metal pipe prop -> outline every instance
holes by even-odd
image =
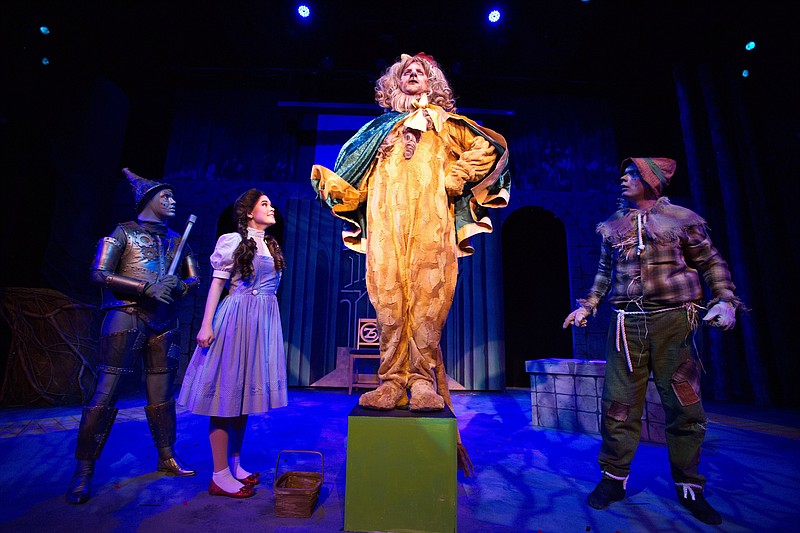
[[[197,218],[193,213],[188,218],[187,224],[181,239],[167,273],[167,275],[174,275],[178,265],[186,242],[193,225],[196,222]]]

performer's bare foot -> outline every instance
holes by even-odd
[[[402,403],[402,397],[405,396],[405,388],[392,381],[385,381],[377,389],[363,394],[359,399],[359,405],[366,408],[380,410],[390,410],[395,408],[395,406]]]
[[[413,411],[437,411],[444,409],[444,401],[442,397],[436,393],[431,382],[423,380],[416,380],[411,387],[411,392],[410,409]]]

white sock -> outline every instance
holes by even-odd
[[[219,472],[214,472],[212,478],[215,484],[223,490],[227,492],[234,493],[238,492],[244,485],[235,479],[231,472],[230,468],[226,467],[225,469]]]
[[[240,456],[236,455],[232,457],[233,471],[232,469],[233,475],[236,479],[244,479],[251,475],[251,472],[246,471],[240,464]]]

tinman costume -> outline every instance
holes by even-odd
[[[199,285],[197,262],[188,247],[184,245],[180,268],[181,281],[171,290],[172,304],[162,303],[147,295],[148,288],[165,278],[182,237],[162,223],[146,221],[120,223],[111,235],[100,240],[91,273],[91,280],[102,287],[102,309],[106,311],[101,331],[97,388],[90,402],[83,410],[75,457],[80,461],[66,499],[71,503],[82,503],[88,499],[94,462],[100,455],[117,414],[115,405],[119,395],[119,380],[122,375],[133,373],[135,364],[140,357],[146,377],[147,406],[145,410],[150,430],[159,454],[157,469],[174,475],[187,476],[195,473],[181,465],[173,450],[176,437],[176,410],[173,396],[175,375],[179,365],[180,335],[178,316],[181,298]],[[160,190],[173,189],[171,185],[144,179],[124,168],[124,172],[133,187],[139,213]]]

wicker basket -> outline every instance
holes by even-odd
[[[277,517],[292,517],[307,518],[311,516],[317,502],[324,475],[324,459],[321,453],[316,451],[296,450],[284,450],[279,453],[276,464],[274,481],[275,513]],[[321,472],[289,471],[277,476],[280,464],[280,458],[282,453],[303,453],[319,455],[321,463]]]

